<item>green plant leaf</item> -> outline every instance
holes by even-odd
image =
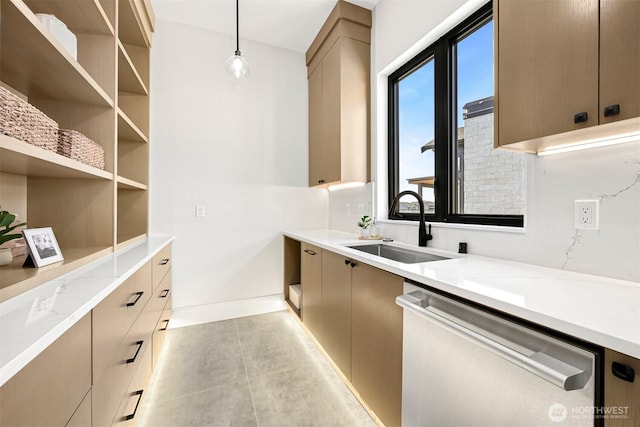
[[[8,226],[15,221],[15,215],[11,214],[6,211],[2,211],[1,213],[0,211],[0,227],[6,227]]]

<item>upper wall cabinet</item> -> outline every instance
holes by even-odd
[[[336,5],[306,53],[309,84],[309,186],[321,186],[339,182],[365,182],[369,180],[369,134],[370,50],[371,11],[367,10],[341,0]]]
[[[566,143],[567,132],[578,131],[576,138],[587,137],[581,130],[594,126],[617,122],[616,127],[620,129],[638,124],[635,118],[640,117],[640,85],[638,77],[640,73],[640,2],[621,0],[579,0],[541,2],[537,0],[494,0],[494,12],[496,39],[496,145],[534,153],[553,146]]]

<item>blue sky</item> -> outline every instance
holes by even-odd
[[[406,179],[411,178],[434,175],[433,152],[420,153],[420,148],[434,137],[433,123],[434,119],[434,103],[433,99],[434,87],[434,63],[430,61],[399,82],[399,90],[400,108],[399,112],[400,122],[400,190],[416,190],[417,186],[407,184]],[[493,22],[491,21],[458,43],[458,116],[459,126],[462,126],[462,106],[467,102],[493,95]]]

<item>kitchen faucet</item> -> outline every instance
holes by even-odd
[[[427,247],[427,241],[433,239],[433,236],[431,234],[431,224],[429,224],[429,231],[427,234],[425,221],[424,216],[424,203],[420,195],[413,191],[402,191],[396,195],[391,204],[389,212],[389,217],[391,217],[397,206],[401,197],[405,195],[409,195],[413,196],[418,200],[420,216],[419,221],[419,226],[418,245],[421,247]]]

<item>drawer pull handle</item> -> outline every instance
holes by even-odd
[[[164,323],[164,326],[158,330],[161,331],[166,331],[168,327],[169,321],[169,319],[164,319],[166,320],[162,320],[162,323]]]
[[[166,259],[162,259],[159,264],[161,265],[165,265],[169,263],[170,259],[168,258],[164,258]]]
[[[168,295],[170,291],[169,289],[164,289],[160,295],[159,294],[159,298],[166,298]]]
[[[308,254],[313,256],[317,254],[315,251],[307,249],[305,249],[304,252]]]
[[[126,306],[129,307],[135,306],[140,299],[144,293],[143,291],[140,291],[135,293],[136,297],[135,297],[134,301],[127,303]]]
[[[607,117],[615,116],[620,114],[620,105],[618,104],[614,104],[616,105],[611,105],[604,108],[604,116]]]
[[[618,362],[613,362],[611,367],[613,375],[625,381],[633,383],[634,382],[635,374],[634,369],[631,367]]]
[[[128,364],[134,363],[141,349],[144,342],[145,341],[138,341],[134,344],[138,347],[135,353],[132,358],[127,359],[126,362]]]
[[[137,402],[135,406],[134,410],[131,414],[124,416],[123,416],[122,420],[125,421],[132,420],[135,416],[141,400],[143,394],[143,390],[139,390],[132,393],[132,396],[138,396]]]
[[[575,124],[582,123],[586,122],[588,119],[588,113],[586,112],[581,112],[574,115],[574,122]]]

